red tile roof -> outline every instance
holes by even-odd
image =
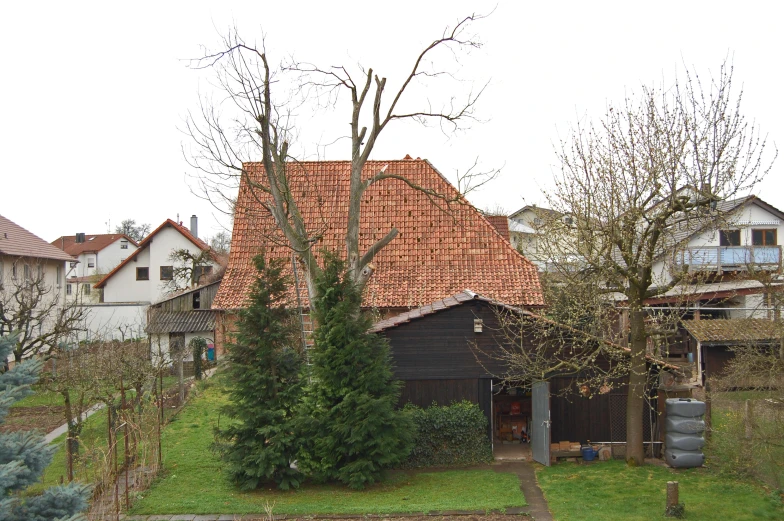
[[[108,280],[124,266],[130,262],[147,247],[157,233],[167,227],[171,227],[180,232],[186,238],[203,251],[210,249],[209,245],[205,242],[191,234],[190,230],[168,218],[164,223],[154,230],[144,239],[138,244],[138,248],[128,257],[111,271],[96,284],[93,286],[96,288],[102,288]]]
[[[77,256],[82,253],[89,252],[98,252],[121,238],[125,239],[135,246],[138,246],[138,243],[126,235],[122,234],[98,234],[94,235],[85,235],[85,241],[77,244],[75,235],[69,236],[63,236],[50,243],[63,250],[70,255]]]
[[[503,215],[485,215],[488,220],[498,232],[499,234],[507,240],[510,240],[508,221],[507,217]]]
[[[508,304],[541,307],[544,303],[536,267],[519,253],[499,234],[482,214],[464,200],[450,205],[448,211],[439,208],[423,193],[396,179],[387,179],[370,187],[363,196],[360,236],[360,254],[395,227],[400,234],[374,258],[376,270],[365,289],[364,302],[366,307],[389,308],[411,308],[442,299],[467,287]],[[344,253],[350,162],[346,161],[300,162],[288,168],[293,172],[292,188],[310,234],[322,236],[314,246],[317,252],[323,249]],[[256,274],[251,259],[265,247],[268,256],[291,259],[291,251],[267,212],[254,198],[243,178],[239,193],[228,267],[213,307],[220,309],[242,308]],[[386,173],[404,176],[416,185],[432,189],[451,198],[460,196],[454,188],[427,160],[404,159],[389,161],[369,161],[365,166],[364,179],[387,165]],[[245,166],[254,178],[261,182],[263,169],[259,163],[250,163]]]
[[[52,259],[66,261],[76,261],[76,259],[62,250],[48,243],[44,240],[13,222],[0,215],[0,254],[19,257],[26,257]]]

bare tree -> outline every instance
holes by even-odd
[[[206,241],[210,246],[213,251],[223,254],[227,254],[230,250],[231,236],[227,231],[221,230],[211,237]]]
[[[121,222],[121,224],[115,227],[115,233],[120,234],[124,234],[138,242],[144,239],[151,231],[151,225],[148,223],[141,223],[137,225],[135,219],[126,219]]]
[[[173,250],[168,259],[175,264],[172,267],[172,277],[167,283],[167,288],[171,291],[177,291],[188,288],[194,287],[202,281],[202,277],[208,277],[213,275],[214,254],[211,249],[194,252],[187,249]]]
[[[764,161],[766,142],[754,125],[747,122],[740,110],[742,92],[733,92],[731,64],[723,63],[717,76],[704,84],[696,73],[688,72],[685,80],[665,89],[642,86],[639,96],[629,96],[620,106],[610,105],[599,124],[579,122],[558,152],[561,168],[552,190],[545,194],[551,208],[567,218],[551,219],[543,235],[550,258],[564,285],[571,287],[581,283],[589,273],[591,281],[602,281],[595,291],[617,292],[628,307],[628,325],[631,353],[627,407],[627,463],[643,463],[643,431],[644,389],[647,376],[645,354],[651,333],[646,326],[645,300],[663,293],[680,283],[686,273],[666,264],[660,272],[654,269],[692,231],[716,226],[723,217],[716,209],[720,203],[752,188],[771,166]]]
[[[15,361],[19,362],[29,356],[48,353],[54,350],[60,342],[68,339],[78,331],[84,328],[84,321],[87,311],[81,304],[79,295],[67,300],[60,294],[55,282],[47,278],[46,271],[47,265],[39,259],[27,259],[21,258],[13,263],[10,277],[3,278],[0,273],[0,336],[17,331],[17,341],[13,352]]]
[[[373,184],[394,178],[428,194],[433,201],[448,202],[448,198],[427,187],[419,187],[400,175],[387,173],[384,167],[368,175],[363,170],[382,133],[391,123],[399,121],[438,122],[444,131],[458,130],[464,122],[472,121],[477,101],[483,89],[468,91],[461,102],[453,97],[435,109],[429,100],[410,100],[409,92],[416,83],[455,79],[448,71],[435,69],[430,61],[437,52],[445,51],[455,58],[463,52],[481,45],[469,32],[469,26],[483,16],[472,15],[460,21],[427,46],[415,57],[410,71],[397,90],[387,91],[387,78],[375,74],[372,68],[360,68],[357,74],[342,66],[323,68],[311,64],[296,62],[277,68],[271,66],[264,48],[248,44],[234,31],[224,38],[221,51],[208,54],[194,63],[195,68],[214,68],[220,86],[239,113],[231,123],[227,123],[215,105],[203,101],[198,119],[189,117],[186,131],[192,138],[196,151],[190,158],[192,165],[203,173],[200,180],[202,192],[214,203],[231,202],[240,177],[251,192],[253,199],[271,215],[289,247],[295,252],[304,267],[311,297],[315,292],[313,282],[319,270],[314,255],[320,232],[308,228],[297,204],[297,195],[292,190],[292,180],[300,166],[290,147],[295,134],[293,110],[308,101],[336,108],[345,95],[350,101],[350,146],[351,166],[349,202],[345,243],[349,271],[357,284],[364,285],[374,272],[372,261],[377,253],[396,237],[398,230],[392,229],[365,251],[360,251],[359,238],[361,200],[364,192]],[[285,76],[295,78],[297,92],[303,93],[305,99],[301,102],[292,98],[282,103],[273,94],[273,86]],[[484,175],[474,169],[461,179],[475,187],[490,179],[495,172]],[[257,177],[249,168],[248,161],[260,161],[264,171]]]

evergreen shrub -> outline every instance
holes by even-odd
[[[424,409],[409,403],[403,409],[413,420],[417,431],[413,448],[403,466],[407,468],[465,465],[484,463],[493,461],[492,448],[487,433],[488,422],[479,406],[466,400],[446,406],[433,405]]]

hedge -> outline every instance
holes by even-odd
[[[446,406],[433,405],[424,409],[409,403],[404,408],[412,417],[417,430],[414,447],[403,466],[407,468],[465,465],[489,462],[493,460],[492,449],[487,433],[487,420],[478,406],[468,401],[462,401]]]

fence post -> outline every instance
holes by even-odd
[[[670,517],[675,517],[679,518],[683,517],[683,508],[679,501],[679,496],[678,481],[668,481],[666,489],[666,503],[665,516]]]
[[[745,439],[749,440],[752,439],[753,429],[752,431],[753,410],[753,406],[751,400],[747,399],[744,404],[744,417],[745,435]]]

